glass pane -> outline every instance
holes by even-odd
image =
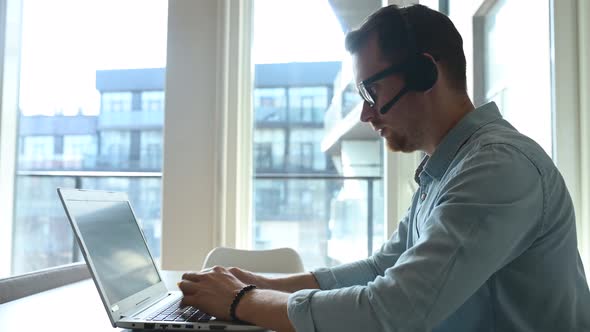
[[[495,101],[504,117],[521,132],[530,137],[540,144],[551,157],[552,151],[551,74],[550,29],[549,1],[528,0],[516,1],[497,1],[486,16],[484,26],[484,75],[485,99]],[[522,12],[527,12],[526,24],[522,24]]]
[[[291,121],[298,122],[308,122],[321,124],[323,121],[323,115],[328,106],[328,102],[329,92],[328,88],[324,86],[325,87],[297,87],[289,88],[289,105],[288,114]]]
[[[75,187],[75,179],[71,177],[34,176],[17,176],[16,180],[15,215],[13,246],[13,261],[12,274],[17,275],[53,266],[71,263],[78,260],[74,256],[75,245],[70,226],[56,191],[57,187]]]
[[[439,7],[440,0],[419,0],[418,3],[422,5],[426,6],[430,8],[438,11],[440,10]]]
[[[298,1],[256,0],[254,11],[254,40],[253,55],[255,74],[253,97],[254,110],[253,161],[255,170],[253,188],[254,217],[252,247],[259,249],[291,247],[300,252],[306,269],[335,265],[366,257],[385,240],[383,222],[382,147],[379,137],[370,130],[362,130],[358,112],[361,100],[352,81],[350,58],[344,48],[344,32],[360,24],[365,17],[381,6],[381,1],[367,1],[361,3],[310,0]],[[338,129],[344,122],[355,125],[344,130]],[[305,22],[300,21],[300,17],[306,17]]]
[[[383,220],[382,181],[373,179],[358,179],[348,180],[343,178],[335,179],[291,179],[284,177],[270,179],[260,175],[255,181],[254,198],[256,221],[254,233],[254,246],[260,250],[285,246],[297,249],[306,265],[311,267],[330,266],[367,257],[371,244],[371,252],[379,248],[383,242]],[[372,244],[367,241],[368,229],[373,229]],[[369,185],[373,190],[373,197],[368,196]]]
[[[259,88],[254,91],[254,107],[258,110],[255,114],[256,119],[256,123],[263,122],[270,122],[285,121],[287,112],[285,108],[286,102],[286,90],[283,88]]]
[[[166,57],[167,1],[117,0],[70,1],[23,0],[18,145],[14,227],[14,249],[12,255],[12,274],[19,274],[74,261],[81,257],[74,246],[71,232],[56,192],[56,187],[73,187],[124,191],[128,193],[153,255],[160,257],[160,212],[162,149],[162,130],[164,114],[164,82]]]
[[[161,244],[161,182],[160,177],[92,177],[94,178],[86,177],[80,179],[82,188],[100,190],[127,192],[134,212],[139,224],[142,229],[151,253],[155,260],[159,260],[161,253],[160,242]]]

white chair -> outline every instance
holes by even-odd
[[[210,251],[204,261],[202,269],[210,268],[217,265],[225,267],[236,267],[259,273],[297,273],[304,272],[302,261],[298,253],[294,250],[290,248],[282,248],[267,250],[245,250],[223,247],[217,247]]]

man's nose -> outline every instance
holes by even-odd
[[[375,111],[373,108],[369,106],[369,104],[365,101],[363,104],[360,119],[363,122],[370,122],[375,116]]]

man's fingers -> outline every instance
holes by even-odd
[[[226,271],[225,267],[217,265],[212,268],[212,269],[214,272],[221,273]]]
[[[195,282],[190,281],[186,280],[181,280],[178,284],[179,289],[184,293],[182,294],[191,294],[191,295],[197,292],[200,288],[200,286]]]
[[[229,273],[233,274],[235,276],[236,274],[240,274],[241,272],[241,270],[239,268],[235,267],[230,267],[227,269]]]
[[[184,296],[181,301],[181,305],[184,306],[188,306],[199,307],[199,303],[195,300],[198,299],[194,296]]]
[[[196,282],[200,281],[203,277],[201,273],[189,272],[182,274],[182,279],[191,281]]]
[[[202,280],[205,275],[211,273],[211,272],[222,273],[228,270],[221,266],[213,266],[215,267],[205,269],[197,273],[198,272],[187,272],[182,275],[182,279],[187,280],[189,280],[195,282]]]

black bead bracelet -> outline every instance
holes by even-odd
[[[252,290],[252,289],[256,288],[256,285],[248,285],[244,287],[235,295],[235,296],[233,301],[230,307],[230,317],[234,322],[244,324],[251,324],[247,322],[240,320],[236,315],[236,309],[238,304],[241,299],[247,292]]]

